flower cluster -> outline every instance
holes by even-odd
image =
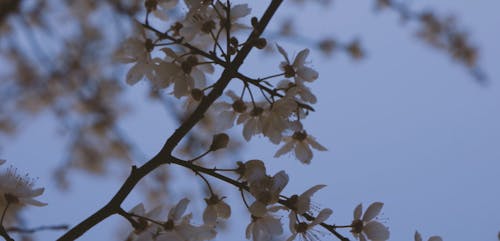
[[[175,207],[171,208],[168,213],[166,221],[159,221],[162,217],[162,207],[158,207],[146,213],[143,205],[140,204],[133,208],[130,212],[133,216],[135,231],[130,235],[128,240],[139,241],[168,241],[172,240],[195,241],[200,241],[213,239],[216,235],[216,232],[212,226],[205,225],[197,226],[191,224],[192,214],[184,214],[189,203],[189,199],[185,198],[179,201]]]

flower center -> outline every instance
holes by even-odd
[[[262,108],[258,107],[254,107],[250,114],[250,115],[254,117],[259,116],[262,114],[263,110]]]
[[[284,71],[285,71],[284,75],[286,78],[290,78],[295,76],[296,74],[295,70],[292,65],[287,65],[285,66],[284,67]]]
[[[175,224],[174,224],[173,220],[169,219],[163,226],[166,231],[170,231],[174,229]]]
[[[307,133],[304,131],[300,131],[298,132],[294,132],[293,136],[292,137],[294,140],[301,141],[305,140],[307,137]]]
[[[232,107],[235,112],[240,113],[244,113],[246,111],[247,107],[243,101],[241,100],[237,100],[233,102]]]
[[[354,220],[351,225],[352,227],[351,231],[352,233],[356,233],[358,234],[362,232],[363,228],[364,224],[363,226],[363,221],[362,221],[358,219],[359,220]]]
[[[298,222],[300,223],[296,224],[296,229],[297,233],[305,233],[308,229],[308,224],[304,222]]]

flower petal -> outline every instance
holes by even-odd
[[[185,198],[181,200],[180,200],[176,206],[170,210],[168,217],[170,219],[175,220],[179,220],[186,209],[190,201],[186,198]]]
[[[298,214],[302,214],[310,210],[310,199],[315,192],[322,188],[326,186],[327,185],[316,185],[307,190],[299,196],[297,206],[297,212]]]
[[[361,219],[362,211],[362,204],[360,203],[361,204],[357,205],[354,211],[353,216],[354,220],[359,220]]]
[[[298,142],[295,147],[295,155],[298,160],[305,164],[309,164],[313,156],[313,154],[311,150],[308,145],[305,142],[301,141],[303,142]]]
[[[389,239],[390,234],[388,228],[386,227],[382,224],[376,221],[372,221],[367,223],[363,229],[363,232],[366,234],[368,239],[375,241],[384,241]]]
[[[428,241],[442,241],[442,238],[439,236],[431,236]]]
[[[306,48],[298,53],[294,61],[293,66],[298,68],[303,66],[305,64],[305,60],[309,54],[310,50]]]
[[[288,59],[288,54],[286,52],[280,45],[276,44],[278,50],[282,55],[285,59],[288,64],[290,64],[289,57]]]
[[[293,141],[289,141],[291,142],[288,142],[279,149],[278,150],[275,154],[274,156],[275,158],[279,157],[284,154],[290,152],[294,146],[294,142]]]
[[[383,203],[379,202],[373,202],[367,209],[363,217],[363,221],[366,222],[370,221],[371,220],[377,216],[380,212],[383,206]]]
[[[333,212],[331,209],[327,208],[321,210],[317,217],[315,219],[310,225],[311,227],[318,224],[323,222],[329,218]]]

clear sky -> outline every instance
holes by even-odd
[[[391,229],[391,240],[413,240],[414,231],[418,229],[424,237],[440,235],[447,241],[473,240],[494,241],[500,229],[500,146],[500,69],[498,64],[500,54],[499,3],[495,1],[477,0],[411,1],[414,9],[430,8],[437,9],[439,13],[455,13],[481,51],[480,63],[489,78],[490,84],[486,87],[478,85],[463,67],[451,60],[448,55],[436,51],[415,38],[413,24],[402,24],[397,15],[391,12],[374,13],[372,4],[341,0],[337,0],[331,8],[325,9],[315,6],[282,8],[278,14],[295,16],[306,36],[317,37],[333,35],[344,41],[360,38],[367,53],[367,59],[356,63],[341,52],[329,59],[313,49],[310,59],[312,66],[319,71],[320,77],[311,87],[319,99],[316,110],[306,122],[306,130],[330,151],[315,154],[312,164],[306,167],[288,155],[276,160],[272,157],[277,148],[262,138],[254,138],[246,147],[240,159],[265,159],[273,173],[285,168],[291,177],[284,194],[299,193],[315,184],[329,185],[316,194],[314,201],[321,207],[330,207],[335,211],[329,222],[337,224],[350,224],[354,207],[361,202],[366,206],[373,201],[385,202],[382,221]],[[117,174],[111,178],[96,177],[74,171],[75,184],[69,193],[59,194],[49,176],[64,155],[64,140],[54,134],[55,127],[50,116],[41,116],[30,122],[24,122],[25,131],[4,146],[1,155],[11,164],[39,178],[38,183],[46,188],[46,193],[40,199],[49,203],[48,207],[32,209],[26,213],[31,227],[41,224],[75,224],[104,204],[117,189],[124,177]],[[153,156],[162,144],[167,132],[173,129],[158,106],[151,106],[151,102],[138,101],[134,113],[120,123],[147,156]],[[119,218],[114,218],[94,228],[80,240],[107,240],[119,231],[116,223]],[[256,54],[245,70],[258,69],[265,73],[275,73],[280,59]],[[237,210],[232,220],[235,231],[216,240],[244,240],[242,233],[248,222],[247,217]],[[291,53],[296,53],[306,46],[283,41],[282,45]],[[141,85],[129,89],[131,98],[139,98],[145,89]],[[41,232],[39,240],[52,240],[60,234],[56,232]],[[136,195],[127,200],[126,206],[131,207],[141,198]],[[235,203],[239,203],[238,196],[231,196]],[[340,232],[351,238],[347,229]]]

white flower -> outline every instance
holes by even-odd
[[[284,97],[273,103],[270,109],[266,110],[263,116],[262,123],[262,132],[264,136],[268,137],[271,142],[275,144],[279,144],[282,139],[282,133],[290,126],[289,122],[289,118],[292,113],[297,110],[297,103],[291,98]]]
[[[237,124],[241,124],[244,123],[243,131],[243,135],[245,139],[245,140],[250,141],[250,140],[254,135],[261,134],[263,131],[263,123],[265,119],[264,112],[264,108],[256,104],[252,110],[248,112],[242,114],[238,116]]]
[[[8,169],[0,173],[0,210],[4,210],[7,204],[12,205],[23,205],[44,206],[48,204],[39,201],[34,199],[43,194],[45,188],[34,188],[34,179],[30,178],[27,174],[22,176],[17,173],[17,170],[10,166]],[[0,160],[0,165],[4,164],[6,160]]]
[[[286,97],[290,97],[296,100],[313,104],[317,102],[317,100],[316,96],[312,93],[308,87],[303,84],[305,83],[299,82],[294,83],[289,80],[285,79],[281,81],[277,84],[277,89],[283,90],[285,91],[285,95]]]
[[[231,98],[232,102],[231,103],[227,102],[220,102],[216,103],[212,106],[215,112],[218,116],[216,126],[216,131],[223,131],[232,127],[233,127],[235,121],[237,117],[241,114],[245,113],[247,109],[247,104],[238,97],[233,91],[230,90],[226,92],[227,96]]]
[[[313,156],[312,151],[310,147],[320,151],[326,151],[327,149],[316,141],[315,138],[305,132],[307,131],[297,131],[291,136],[285,137],[284,139],[286,143],[275,153],[274,157],[278,157],[286,153],[291,152],[293,148],[296,158],[302,162],[302,163],[309,164]]]
[[[161,226],[156,223],[152,223],[147,220],[159,220],[163,213],[163,207],[159,206],[146,213],[144,206],[141,202],[133,208],[130,212],[131,213],[138,216],[132,218],[138,223],[134,227],[134,231],[130,234],[127,240],[142,241],[150,240],[154,240],[159,233],[162,229]]]
[[[180,56],[172,50],[168,48],[163,48],[162,50],[166,55],[165,61],[160,61],[157,71],[157,75],[153,81],[155,86],[162,88],[167,88],[172,82],[174,85],[173,95],[178,98],[189,95],[194,88],[203,89],[206,85],[206,78],[204,72],[210,73],[213,72],[213,66],[209,65],[200,65],[199,60],[196,56],[190,55],[184,58]]]
[[[254,196],[256,200],[250,207],[250,212],[255,216],[262,216],[267,210],[267,206],[278,202],[280,193],[288,183],[289,179],[288,175],[284,171],[280,171],[272,177],[266,176],[259,180],[250,183],[250,187],[249,192]]]
[[[252,219],[251,223],[247,226],[246,231],[246,238],[248,239],[252,238],[255,241],[267,241],[272,240],[283,233],[282,225],[279,218],[274,217],[270,212],[275,212],[279,210],[279,207],[271,207],[261,216],[257,216],[251,215]]]
[[[243,29],[250,29],[248,28],[250,27],[245,24],[237,22],[242,18],[250,14],[252,9],[248,7],[248,4],[236,4],[238,5],[231,6],[230,13],[230,20],[229,18],[231,32],[234,32]],[[215,6],[217,10],[222,16],[223,20],[227,19],[226,13],[225,6],[222,5],[220,1],[218,1]],[[222,31],[220,39],[225,39],[225,37],[226,31]],[[224,26],[224,23],[220,23],[220,26]]]
[[[301,215],[309,211],[311,207],[311,198],[313,194],[327,185],[315,185],[301,194],[302,195],[292,195],[287,201],[291,210],[290,215]]]
[[[428,241],[442,241],[442,238],[439,236],[433,236],[429,237]],[[414,236],[414,240],[417,241],[422,241],[422,238],[419,232],[417,231],[416,231]]]
[[[209,240],[215,237],[216,233],[211,226],[195,226],[190,224],[191,214],[183,215],[189,202],[188,198],[184,198],[173,208],[169,212],[167,221],[162,223],[158,222],[154,223],[144,224],[144,220],[139,219],[139,223],[148,228],[142,231],[138,230],[135,232],[139,231],[134,241],[149,241],[153,240],[160,241],[196,241]],[[145,216],[151,219],[157,219],[162,212],[161,207],[153,210],[146,214]],[[144,215],[144,211],[142,203],[130,211],[137,215]]]
[[[289,223],[289,227],[292,234],[286,241],[290,241],[294,240],[299,234],[303,239],[304,240],[311,241],[316,239],[316,235],[312,234],[312,228],[317,225],[323,222],[329,218],[333,212],[331,209],[326,208],[326,209],[321,210],[317,217],[311,222],[310,223],[304,222],[299,222],[297,219],[297,215],[290,215]]]
[[[235,171],[240,175],[240,179],[246,180],[250,184],[266,177],[266,169],[264,164],[261,160],[253,159],[255,160],[250,160],[245,163],[238,162],[238,167]]]
[[[206,198],[205,200],[207,204],[207,206],[204,211],[203,216],[204,223],[211,226],[215,225],[218,218],[227,219],[230,217],[231,213],[231,209],[229,205],[223,201],[223,198],[219,198],[217,195],[213,194],[210,198]]]
[[[178,1],[179,0],[146,0],[146,4],[145,4],[148,11],[153,13],[155,17],[165,21],[168,20],[168,16],[166,15],[165,11],[173,8],[177,5]]]
[[[145,76],[151,80],[154,78],[155,61],[152,60],[150,54],[154,47],[154,45],[151,39],[147,38],[144,29],[140,23],[134,21],[134,28],[135,36],[127,39],[121,46],[117,51],[115,55],[115,59],[122,63],[135,63],[130,69],[127,73],[126,82],[130,85],[134,85],[139,81]]]
[[[292,63],[290,61],[287,53],[281,46],[277,45],[278,51],[282,54],[285,59],[285,61],[280,64],[280,68],[285,72],[285,77],[288,78],[294,77],[296,83],[304,81],[311,82],[317,79],[319,75],[318,72],[309,67],[305,66],[306,61],[305,61],[309,53],[309,49],[305,49],[299,52]]]
[[[217,14],[213,8],[209,8],[209,5],[205,4],[210,1],[205,1],[205,3],[202,3],[203,1],[198,0],[196,4],[189,6],[189,11],[186,15],[184,20],[181,23],[182,27],[179,32],[182,37],[184,41],[193,43],[194,39],[196,43],[201,43],[200,39],[205,41],[203,45],[209,46],[215,41],[209,34],[217,32],[213,30],[217,27],[216,18],[217,20]]]
[[[354,219],[351,225],[352,229],[351,231],[354,237],[362,241],[370,240],[375,241],[384,241],[389,239],[390,234],[388,228],[379,222],[374,220],[374,219],[380,212],[384,204],[380,202],[374,202],[368,207],[363,216],[362,211],[362,204],[360,204],[355,208],[354,213]]]

